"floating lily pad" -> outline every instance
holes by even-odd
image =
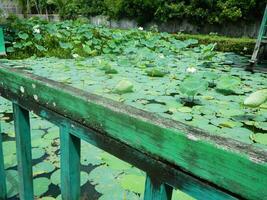
[[[260,129],[266,131],[267,131],[267,122],[258,122],[254,124],[256,125],[255,126]]]
[[[33,166],[33,176],[38,176],[36,175],[44,174],[52,172],[55,168],[56,167],[52,164],[48,162],[44,161],[43,162],[36,164],[38,165]]]
[[[119,82],[114,89],[114,92],[119,94],[130,93],[128,92],[133,92],[133,84],[128,80],[123,80]]]
[[[154,68],[152,69],[146,70],[146,74],[151,77],[162,77],[166,75],[168,73],[164,71],[159,69]]]
[[[108,200],[112,199],[121,200],[140,200],[140,197],[137,195],[131,192],[116,190],[114,190],[110,193],[106,193],[102,195],[99,199],[100,200]]]
[[[257,133],[252,135],[251,134],[251,139],[255,142],[260,144],[264,144],[267,145],[267,134]]]
[[[53,197],[43,197],[41,198],[39,199],[41,200],[57,200]]]
[[[196,199],[179,190],[175,190],[173,191],[172,200],[194,200]]]
[[[184,106],[185,107],[181,107],[177,109],[178,111],[184,113],[188,113],[192,112],[192,108]]]
[[[99,166],[92,170],[89,175],[89,180],[92,184],[96,185],[97,184],[104,184],[102,185],[114,183],[114,179],[122,172],[118,170],[114,170],[106,166]]]
[[[61,180],[61,173],[59,168],[57,171],[56,169],[55,173],[54,171],[50,178],[51,182],[55,185],[56,185],[60,186]],[[82,174],[80,174],[81,178],[81,186],[82,186],[88,182],[89,178],[89,177],[88,173],[87,173],[83,171],[79,172]]]
[[[32,148],[32,159],[38,159],[45,155],[45,150],[41,148]]]
[[[131,165],[119,159],[114,156],[113,156],[110,154],[106,153],[102,153],[101,156],[102,159],[105,163],[106,164],[112,169],[119,170],[126,170],[132,167]]]
[[[16,154],[11,154],[9,155],[5,155],[4,157],[5,169],[7,169],[13,167],[17,165],[17,158]]]
[[[102,151],[99,149],[85,142],[83,142],[81,148],[81,164],[83,165],[87,165],[91,164],[92,165],[99,165],[103,163],[104,162],[101,158]]]
[[[7,170],[6,173],[7,189],[7,194],[8,198],[10,198],[16,196],[18,194],[19,188],[18,172],[14,170]]]
[[[33,180],[34,190],[34,195],[38,197],[47,192],[50,184],[51,184],[50,180],[49,179],[44,177],[39,177],[41,178],[37,178]]]
[[[239,85],[241,84],[241,80],[240,78],[228,75],[225,75],[223,76],[218,80],[217,85],[217,89],[221,90],[222,91],[227,94],[229,94],[233,92],[237,92],[235,91],[238,90]]]
[[[4,142],[3,143],[3,152],[4,156],[6,155],[15,154],[16,152],[16,142],[14,141],[6,141]]]
[[[204,91],[208,88],[208,82],[200,77],[198,76],[188,76],[180,85],[180,91],[184,94],[190,97],[192,97],[198,94],[203,92]]]
[[[126,190],[132,191],[133,192],[138,193],[140,194],[144,192],[145,184],[145,176],[129,175],[122,175],[119,177],[119,181],[122,187]]]

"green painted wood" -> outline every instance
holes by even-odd
[[[0,27],[0,55],[6,55],[5,46],[4,38],[3,29],[4,28]]]
[[[267,182],[267,154],[266,150],[257,148],[234,140],[230,138],[224,138],[171,120],[118,103],[59,83],[24,72],[4,67],[0,67],[0,88],[1,92],[7,91],[25,99],[31,100],[73,120],[83,124],[101,133],[113,138],[155,158],[174,165],[200,178],[243,197],[249,199],[267,199],[267,191],[265,186]]]
[[[80,156],[81,140],[75,136],[71,134],[67,128],[61,126],[60,129],[60,138],[61,168],[61,191],[62,199],[65,200],[79,200],[80,198]]]
[[[5,171],[4,164],[4,157],[3,152],[2,139],[1,124],[0,125],[0,200],[4,200],[7,199],[6,181]]]
[[[173,188],[166,184],[160,182],[154,178],[154,179],[147,175],[146,179],[144,196],[144,200],[171,200],[172,196],[172,192]]]
[[[148,173],[149,173],[158,178],[163,182],[186,193],[187,194],[199,200],[237,200],[238,198],[234,197],[226,191],[223,191],[204,182],[176,168],[175,166],[157,159],[136,149],[104,134],[102,134],[89,128],[66,117],[48,109],[40,105],[36,102],[16,96],[2,92],[2,96],[4,97],[8,96],[10,100],[16,101],[21,105],[28,110],[32,110],[35,114],[55,124],[62,126],[67,127],[72,134],[81,139],[119,158]]]
[[[33,192],[33,187],[32,164],[32,159],[31,144],[30,125],[29,116],[29,112],[15,103],[13,103],[14,122],[15,128],[16,146],[16,150],[18,163],[19,185],[19,192],[20,200],[32,200],[34,199]]]

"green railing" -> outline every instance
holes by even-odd
[[[197,199],[212,200],[245,198],[250,199],[264,199],[267,195],[266,185],[267,181],[266,152],[256,150],[246,145],[231,140],[210,135],[200,130],[124,105],[56,82],[14,69],[0,67],[0,92],[3,97],[13,102],[13,110],[14,114],[19,178],[19,191],[20,199],[25,200],[34,199],[33,190],[32,161],[29,110],[60,127],[61,175],[61,192],[63,200],[76,200],[80,198],[80,148],[81,140],[88,142],[139,168],[147,173],[144,200],[170,200],[172,195],[172,189],[177,188]],[[6,199],[6,190],[3,152],[2,151],[2,139],[0,133],[0,199]]]
[[[0,57],[2,55],[6,55],[5,46],[4,38],[3,29],[0,24]]]

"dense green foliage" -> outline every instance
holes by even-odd
[[[23,20],[15,18],[13,19],[9,19],[6,26],[5,33],[7,44],[7,50],[9,58],[25,58],[34,55],[39,57],[48,56],[55,56],[63,58],[69,58],[76,54],[83,57],[99,55],[110,52],[118,54],[121,54],[125,48],[130,46],[129,41],[136,40],[136,45],[142,47],[146,47],[152,50],[158,49],[159,52],[162,48],[162,44],[166,45],[168,48],[172,48],[172,44],[177,39],[182,40],[186,40],[191,38],[196,39],[202,44],[217,43],[216,50],[225,51],[230,51],[240,53],[251,53],[254,46],[254,40],[250,39],[234,39],[216,36],[203,36],[193,35],[193,36],[181,34],[175,35],[164,33],[158,33],[136,30],[126,30],[110,29],[102,27],[95,27],[81,20],[58,22],[48,22],[37,19]]]
[[[137,30],[138,29],[128,30],[109,29],[102,27],[96,27],[78,20],[76,21],[68,21],[51,23],[37,19],[24,20],[14,19],[7,23],[6,31],[7,51],[10,58],[25,58],[34,55],[41,57],[46,56],[55,56],[63,58],[68,58],[72,57],[76,54],[83,57],[100,55],[104,53],[114,53],[119,55],[128,51],[133,51],[129,47],[133,48],[137,46],[142,47],[146,47],[151,50],[163,51],[166,48],[172,49],[172,44],[178,42],[174,35],[163,33],[155,33]]]
[[[199,41],[199,43],[204,44],[217,43],[216,48],[216,50],[226,52],[234,52],[240,54],[245,54],[249,55],[253,53],[254,48],[255,44],[255,39],[245,38],[234,38],[221,36],[213,35],[202,35],[182,34],[178,34],[176,37],[181,40],[185,40],[191,38],[191,39],[195,39]]]
[[[98,15],[105,15],[117,19],[125,18],[136,19],[141,25],[151,21],[162,22],[173,20],[185,19],[197,24],[202,25],[206,23],[213,24],[219,24],[227,22],[234,22],[242,20],[249,21],[258,20],[261,18],[267,0],[189,0],[26,0],[17,0],[22,9],[24,15],[27,15],[28,13],[45,14],[59,13],[63,19],[75,19],[81,16],[88,17]]]
[[[262,15],[265,5],[267,2],[266,0],[192,0],[175,0],[177,1],[169,0],[69,0],[64,7],[60,8],[62,18],[77,18],[79,15],[88,16],[103,14],[107,15],[113,18],[122,18],[124,17],[137,19],[141,23],[143,23],[154,20],[155,21],[164,22],[169,20],[186,19],[199,24],[210,23],[215,23],[234,22],[238,20],[252,20],[259,19]]]

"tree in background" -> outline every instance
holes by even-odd
[[[199,25],[208,23],[209,24],[221,24],[227,22],[235,22],[240,20],[247,21],[253,21],[261,19],[267,0],[17,0],[23,11],[24,16],[31,12],[39,14],[58,13],[62,19],[75,19],[81,16],[86,17],[98,15],[105,15],[111,18],[119,19],[123,18],[136,19],[141,25],[151,21],[162,22],[173,20],[183,20],[185,19],[191,22]]]
[[[28,14],[30,14],[31,7],[30,0],[16,0],[21,8],[22,10],[23,16],[26,17],[27,17]]]

